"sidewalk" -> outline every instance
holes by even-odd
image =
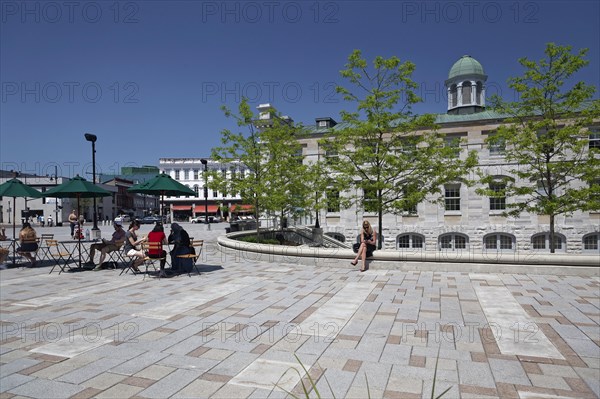
[[[511,398],[556,397],[593,398],[600,397],[600,279],[583,277],[374,270],[360,273],[355,270],[235,259],[221,254],[215,245],[224,224],[214,224],[210,233],[204,225],[183,224],[195,238],[207,240],[200,264],[201,275],[158,279],[128,274],[119,277],[119,270],[48,275],[49,267],[0,270],[0,398],[23,397],[46,398],[159,398],[168,397],[259,398],[287,396],[278,386],[302,396],[299,378],[305,375],[294,356],[298,357],[316,382],[322,397],[342,397],[430,398],[438,350],[436,395],[450,387],[444,398],[507,397]],[[113,227],[103,226],[103,238]]]

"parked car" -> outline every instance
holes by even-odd
[[[219,216],[209,216],[208,218],[208,222],[211,223],[217,223],[222,222],[222,218]],[[205,216],[199,216],[192,218],[191,221],[193,223],[205,223]]]
[[[145,216],[145,217],[137,219],[140,224],[154,224],[161,221],[161,220],[160,216]]]
[[[120,215],[116,217],[115,217],[114,221],[117,222],[127,223],[131,221],[131,219],[129,215]]]

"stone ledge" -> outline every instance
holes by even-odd
[[[379,250],[367,261],[370,269],[389,269],[407,271],[484,272],[495,273],[527,273],[551,275],[572,275],[600,277],[600,256],[590,255],[560,254],[504,253],[487,254],[466,252],[427,252],[409,253],[390,250]],[[225,254],[251,261],[259,261],[291,263],[320,266],[355,268],[348,262],[356,256],[351,249],[313,248],[304,246],[292,247],[242,242],[229,238],[248,233],[244,232],[221,236],[217,239],[219,250]]]

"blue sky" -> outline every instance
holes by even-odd
[[[235,109],[242,95],[249,97],[252,106],[268,102],[298,122],[311,125],[316,117],[330,116],[339,119],[339,111],[354,109],[335,94],[335,84],[346,84],[338,75],[352,49],[361,49],[367,58],[395,56],[416,63],[415,81],[420,85],[425,102],[414,108],[417,112],[443,113],[446,109],[444,81],[452,64],[466,53],[481,61],[488,78],[488,94],[496,93],[512,99],[505,80],[523,73],[517,58],[541,59],[546,42],[572,45],[575,49],[588,48],[590,65],[578,75],[578,79],[600,87],[600,1],[273,1],[83,1],[61,2],[0,0],[0,168],[40,174],[53,173],[56,164],[62,176],[91,174],[91,144],[83,139],[86,132],[97,134],[96,153],[97,170],[106,173],[118,172],[122,166],[157,165],[160,157],[209,157],[211,148],[220,144],[220,131],[224,128],[238,129],[220,110],[222,104]]]

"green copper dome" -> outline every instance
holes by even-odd
[[[449,80],[457,76],[475,74],[484,75],[483,66],[476,60],[468,55],[464,55],[456,62],[454,64],[450,70],[448,77]]]

